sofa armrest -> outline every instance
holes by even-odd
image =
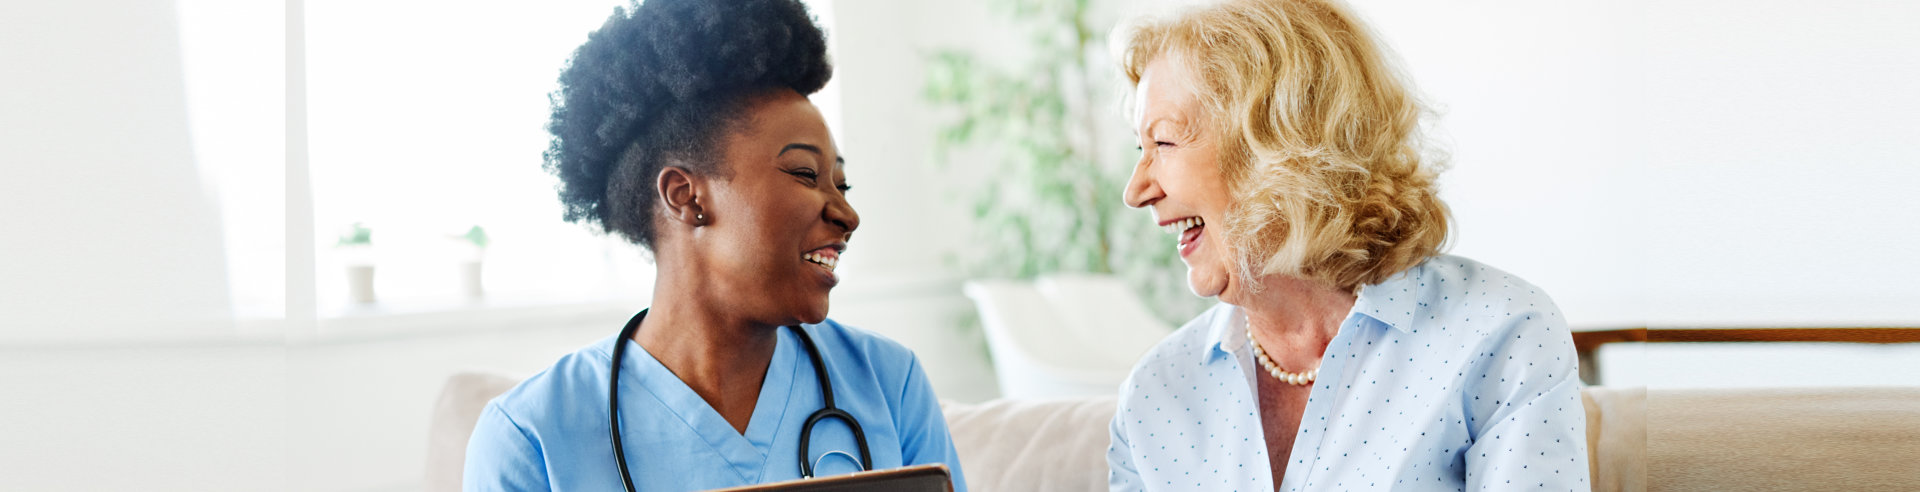
[[[457,492],[461,490],[467,444],[478,418],[490,400],[514,387],[521,379],[494,373],[470,371],[451,375],[438,398],[431,417],[425,481],[428,492]]]
[[[1583,390],[1582,395],[1587,421],[1587,440],[1590,476],[1594,491],[1601,492],[1647,490],[1646,431],[1646,389],[1642,387],[1624,388],[1591,387]]]

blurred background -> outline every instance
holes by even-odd
[[[568,54],[623,1],[98,0],[0,3],[0,396],[0,490],[421,490],[432,406],[450,374],[472,369],[525,377],[581,346],[609,335],[650,297],[652,268],[637,248],[561,221],[552,178],[540,169],[550,90]],[[1451,251],[1503,268],[1550,291],[1576,331],[1652,328],[1895,328],[1920,326],[1920,146],[1920,5],[1901,2],[1676,1],[1573,2],[1356,0],[1354,7],[1396,53],[1414,86],[1437,111],[1430,132],[1452,157],[1441,184],[1456,221]],[[1085,393],[1116,384],[1137,352],[1211,303],[1186,294],[1183,269],[1147,213],[1118,205],[1119,186],[1136,156],[1106,38],[1115,22],[1196,1],[1108,0],[807,0],[829,34],[837,74],[816,100],[840,142],[864,227],[840,267],[832,317],[891,337],[916,350],[942,398],[964,402]],[[1920,385],[1920,344],[1606,344],[1593,357],[1598,384],[1682,388]],[[1025,349],[1063,344],[1094,355],[1059,361]]]

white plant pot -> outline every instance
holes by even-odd
[[[481,299],[484,295],[482,262],[477,260],[463,262],[460,267],[460,275],[464,291],[469,299]]]
[[[374,265],[352,265],[346,267],[346,271],[350,296],[353,302],[363,304],[370,304],[376,301],[374,286]]]

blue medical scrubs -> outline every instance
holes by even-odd
[[[799,478],[799,435],[807,417],[822,407],[823,400],[813,367],[798,337],[790,329],[782,328],[751,419],[743,435],[639,344],[626,339],[620,382],[622,440],[635,488],[644,491],[703,490]],[[615,336],[611,336],[560,359],[552,366],[490,402],[477,423],[468,446],[464,480],[465,490],[573,490],[603,492],[623,489],[609,442],[607,398],[608,373]],[[965,491],[959,462],[936,398],[915,356],[906,348],[877,334],[829,321],[805,326],[829,369],[836,405],[857,418],[866,436],[875,470],[940,462],[952,471],[956,490]],[[838,419],[820,420],[811,434],[810,462],[836,450],[859,456],[851,429]],[[819,462],[815,475],[828,476],[859,471],[858,461],[836,454]]]

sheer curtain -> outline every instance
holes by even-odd
[[[222,228],[212,199],[196,173],[181,64],[181,46],[172,6],[164,2],[104,6],[46,2],[6,2],[0,9],[0,62],[6,73],[0,85],[0,201],[0,311],[0,342],[50,343],[199,336],[226,330],[228,298],[222,259]]]
[[[188,115],[196,166],[202,183],[219,206],[229,294],[235,315],[244,319],[275,319],[283,315],[285,298],[286,245],[285,152],[286,137],[285,72],[286,52],[285,7],[284,3],[237,0],[178,0],[179,33]]]

